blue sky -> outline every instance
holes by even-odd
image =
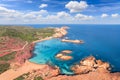
[[[0,24],[120,24],[120,0],[0,0]]]

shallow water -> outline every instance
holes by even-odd
[[[63,74],[72,74],[74,73],[70,70],[70,66],[78,62],[82,59],[88,56],[92,55],[96,57],[98,59],[100,59],[104,61],[109,62],[112,66],[112,70],[113,72],[120,71],[120,25],[67,25],[71,28],[68,30],[68,34],[66,36],[70,39],[81,39],[85,41],[85,43],[83,44],[75,44],[63,42],[60,41],[60,39],[53,39],[42,42],[40,42],[36,44],[33,52],[34,56],[29,60],[32,62],[34,62],[40,64],[44,64],[48,63],[52,65],[58,65],[56,66],[60,67],[62,75]],[[58,53],[62,50],[66,50],[67,49],[74,51],[70,55],[74,56],[73,57],[73,59],[68,61],[64,61],[56,59],[55,56]],[[31,25],[34,26],[36,28],[44,26],[48,26],[46,25]],[[60,25],[50,25],[53,26],[62,26]]]

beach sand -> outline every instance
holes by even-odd
[[[15,70],[14,69],[10,69],[6,71],[0,75],[0,80],[13,80],[18,77],[33,70],[40,69],[42,69],[46,67],[48,65],[41,65],[30,62],[27,60],[23,66]]]

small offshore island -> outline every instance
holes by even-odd
[[[56,55],[56,58],[63,60],[71,60],[72,58],[73,57],[66,54],[71,54],[72,51],[68,50],[63,50],[65,51],[62,51]]]
[[[85,58],[83,58],[80,62],[75,64],[71,66],[71,69],[74,73],[74,75],[61,75],[60,68],[59,66],[51,66],[47,64],[37,64],[29,61],[30,58],[34,56],[34,55],[32,52],[36,43],[41,42],[55,38],[59,38],[63,37],[68,33],[67,31],[68,27],[54,28],[40,28],[38,29],[30,27],[16,26],[0,26],[0,80],[67,80],[65,79],[70,80],[120,80],[120,73],[112,73],[110,72],[111,68],[110,64],[106,62],[100,61],[102,60],[98,60],[93,56],[89,56]],[[64,61],[72,60],[74,58],[70,55],[72,54],[72,50],[70,50],[66,49],[61,51],[54,56],[53,57],[61,60]],[[86,43],[82,40],[69,40],[63,39],[60,41],[65,42],[79,44]]]

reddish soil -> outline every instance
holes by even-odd
[[[25,42],[19,39],[15,38],[5,37],[1,37],[0,40],[0,57],[1,57],[10,53],[14,51],[14,50],[21,49],[25,44]]]
[[[30,45],[26,40],[26,42],[21,40],[17,38],[3,37],[1,37],[0,40],[0,57],[4,56],[11,53],[12,52],[16,52],[15,59],[11,60],[14,62],[17,62],[21,64],[25,62],[25,60],[26,60],[32,56],[31,51],[33,50],[34,44],[31,43]]]

